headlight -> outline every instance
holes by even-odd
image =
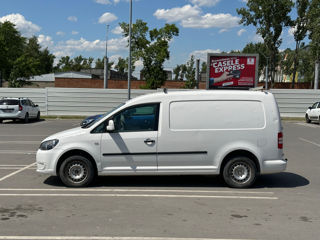
[[[52,139],[54,140],[49,140],[41,143],[40,147],[38,147],[42,150],[50,150],[54,148],[59,142],[59,140],[57,139]]]

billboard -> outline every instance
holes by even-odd
[[[207,89],[231,88],[240,89],[246,89],[258,86],[257,85],[258,77],[258,66],[259,54],[212,54],[208,53],[207,64],[208,68],[207,73]]]

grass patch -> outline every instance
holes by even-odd
[[[70,116],[65,115],[61,116],[41,116],[42,119],[81,119],[81,120],[86,118],[88,116]]]
[[[286,121],[305,121],[305,118],[303,117],[281,117],[281,120]]]

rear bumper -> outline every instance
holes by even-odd
[[[0,115],[0,119],[4,120],[19,119],[24,119],[25,116],[24,116],[23,112],[19,112],[21,111],[14,113],[1,113]]]
[[[281,172],[285,170],[287,166],[287,159],[283,159],[281,160],[267,160],[262,163],[261,172],[261,174],[274,173],[276,173]]]

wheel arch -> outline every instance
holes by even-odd
[[[78,155],[85,157],[92,163],[94,168],[95,174],[96,176],[98,172],[97,165],[97,164],[95,160],[92,156],[92,155],[85,151],[80,149],[72,149],[74,150],[70,150],[61,155],[57,163],[56,168],[56,173],[58,177],[59,175],[59,171],[62,164],[64,160],[71,156]]]
[[[249,158],[252,159],[256,167],[257,171],[257,173],[260,173],[260,166],[259,161],[256,155],[251,152],[247,150],[239,149],[240,150],[235,150],[230,152],[224,157],[220,167],[220,172],[218,173],[222,174],[223,172],[223,170],[227,162],[234,157],[240,156],[244,156]]]

